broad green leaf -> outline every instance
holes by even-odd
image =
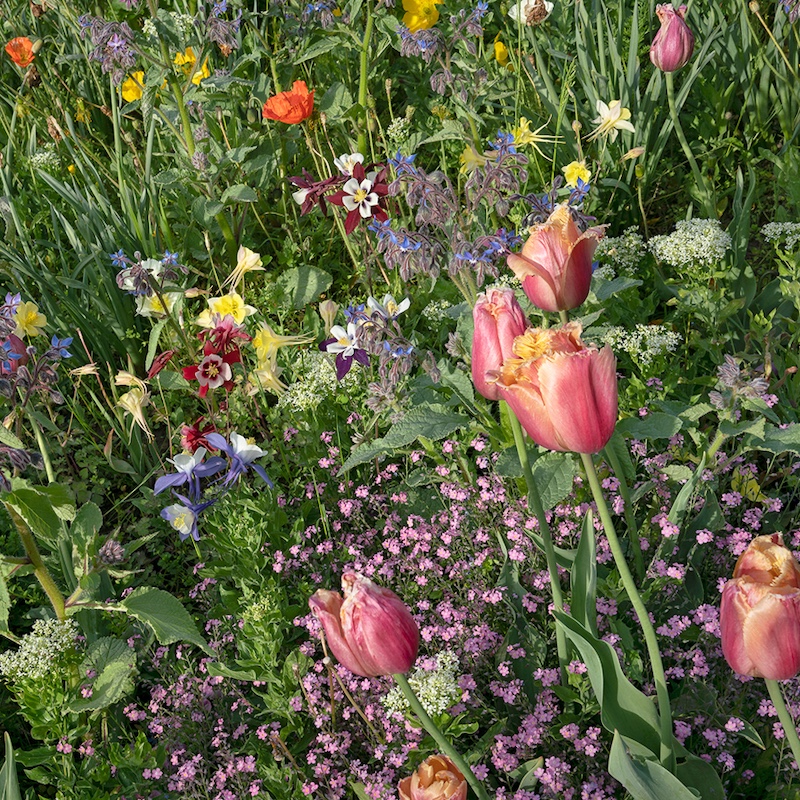
[[[598,634],[596,624],[597,617],[596,600],[597,567],[596,562],[596,543],[592,512],[590,510],[584,518],[581,535],[572,569],[570,575],[572,594],[570,605],[571,615],[596,637]]]
[[[81,555],[85,554],[88,546],[102,527],[102,513],[97,505],[91,502],[86,502],[78,511],[70,527],[70,535],[73,544]]]
[[[287,270],[277,280],[278,285],[290,299],[295,309],[302,309],[308,304],[317,300],[321,294],[330,287],[333,279],[329,273],[313,266],[306,265]]]
[[[135,652],[124,641],[111,637],[104,637],[92,642],[80,667],[82,675],[86,675],[89,670],[94,670],[97,676],[91,681],[92,697],[74,700],[70,705],[70,710],[74,712],[94,711],[105,708],[117,702],[131,692],[135,686],[134,677],[136,666]]]
[[[299,56],[294,58],[293,62],[295,66],[317,57],[338,48],[345,48],[350,49],[350,45],[340,37],[335,35],[328,35],[318,41],[310,45],[308,49]]]
[[[159,643],[168,644],[181,641],[193,643],[211,655],[212,652],[198,630],[191,616],[177,598],[165,591],[151,587],[139,587],[118,604],[129,614],[152,628]]]
[[[24,444],[12,433],[2,425],[0,425],[0,444],[2,444],[15,449],[26,449]]]
[[[231,669],[219,662],[208,662],[206,666],[208,674],[213,677],[221,676],[243,681],[254,681],[260,679],[253,670],[237,670]]]
[[[329,122],[343,116],[346,111],[353,105],[353,98],[348,88],[342,82],[334,82],[329,87],[319,102],[319,111],[326,114]]]
[[[628,417],[619,421],[616,429],[625,436],[639,440],[650,439],[669,439],[681,430],[682,424],[681,420],[677,417],[660,412],[654,412],[642,418],[636,417]]]
[[[5,495],[2,499],[3,504],[16,515],[15,524],[25,524],[34,535],[51,546],[54,546],[61,529],[61,523],[52,506],[46,498],[39,492],[30,488],[19,488]]]
[[[635,279],[624,277],[618,277],[608,281],[603,281],[594,291],[595,295],[599,301],[603,302],[615,294],[626,290],[627,289],[642,285],[642,281]]]
[[[548,452],[536,460],[532,466],[533,477],[538,489],[543,508],[547,510],[554,508],[557,504],[567,497],[572,490],[574,477],[576,472],[576,463],[572,455],[565,453]]]
[[[221,203],[224,205],[235,203],[253,203],[257,201],[258,195],[254,189],[244,184],[235,184],[226,189],[221,199]]]
[[[157,352],[161,334],[169,319],[165,318],[154,325],[151,330],[149,338],[145,364],[145,369],[149,370],[155,358]]]
[[[615,730],[609,759],[608,772],[620,782],[635,800],[696,800],[700,795],[689,789],[674,775],[655,760],[632,755],[626,738]]]
[[[744,438],[743,444],[746,449],[764,450],[776,454],[780,454],[788,451],[800,454],[800,424],[794,423],[784,429],[780,429],[768,424],[762,435],[749,435]]]
[[[618,731],[654,753],[660,752],[660,723],[653,699],[646,696],[628,681],[621,669],[616,652],[609,644],[593,636],[584,626],[563,612],[553,611],[555,616],[568,638],[580,653],[581,659],[587,666],[589,678],[601,709],[601,722],[608,731]]]
[[[712,765],[704,760],[686,752],[681,749],[679,751],[679,761],[676,771],[678,777],[684,785],[699,793],[702,800],[725,800],[726,796],[719,775]]]
[[[5,760],[3,765],[0,769],[0,800],[22,800],[17,775],[14,751],[9,734],[5,731],[4,735],[5,749]]]

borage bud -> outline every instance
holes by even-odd
[[[338,592],[319,590],[309,599],[309,606],[322,625],[328,646],[339,662],[353,673],[365,677],[375,677],[407,672],[416,660],[419,643],[418,627],[409,610],[398,596],[391,590],[378,586],[364,576],[353,572],[345,572],[342,577],[343,598]]]
[[[467,800],[467,784],[462,774],[447,756],[433,755],[426,759],[411,776],[404,778],[398,785],[400,800]]]
[[[688,7],[682,5],[676,9],[669,3],[657,5],[656,12],[661,26],[654,39],[649,52],[651,62],[658,68],[665,72],[673,72],[684,66],[690,59],[693,53],[695,41],[693,33],[684,21]]]

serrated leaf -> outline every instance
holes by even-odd
[[[73,701],[70,705],[70,710],[74,712],[94,711],[105,708],[117,702],[132,691],[135,686],[133,678],[136,666],[135,652],[124,641],[111,637],[104,637],[92,642],[81,665],[81,674],[86,675],[91,669],[97,674],[91,683],[92,693],[90,697]]]
[[[51,546],[54,546],[61,529],[61,523],[52,506],[42,494],[32,488],[19,488],[5,495],[2,500],[7,509],[12,510],[35,535]]]
[[[800,424],[794,423],[782,430],[771,425],[767,426],[762,436],[749,435],[744,438],[743,445],[748,449],[764,450],[776,454],[787,452],[800,453]]]
[[[573,457],[567,453],[548,452],[536,460],[532,466],[533,477],[539,493],[543,508],[547,510],[554,508],[557,504],[567,497],[572,490],[574,477],[576,472],[576,463]]]

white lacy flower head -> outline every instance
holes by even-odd
[[[594,257],[605,266],[613,267],[617,272],[626,275],[634,275],[638,273],[641,262],[647,253],[647,246],[635,225],[625,230],[619,237],[605,237],[599,241]]]
[[[641,367],[647,367],[658,357],[677,350],[683,340],[681,336],[664,325],[640,325],[630,329],[619,327],[610,327],[605,330],[601,338],[603,343],[611,346],[614,350],[627,352],[634,361]]]
[[[772,222],[764,225],[761,229],[762,234],[766,240],[777,244],[783,241],[784,245],[787,250],[793,250],[800,242],[800,223],[794,222]]]
[[[356,152],[357,153],[344,154],[334,159],[334,165],[339,169],[342,174],[352,176],[354,166],[358,163],[363,164],[364,160],[364,155]]]
[[[17,649],[7,650],[0,655],[0,676],[12,681],[44,678],[52,669],[58,669],[58,659],[64,653],[75,648],[76,640],[79,630],[76,622],[72,619],[62,621],[48,619],[35,621],[31,632],[23,636]]]
[[[550,15],[554,8],[553,3],[548,0],[520,0],[508,10],[508,15],[516,22],[521,22],[527,25],[536,25],[545,21]]]
[[[671,234],[652,237],[649,242],[650,251],[660,260],[675,268],[702,267],[710,268],[718,264],[724,258],[725,254],[731,247],[732,241],[730,235],[722,229],[720,222],[714,219],[692,219],[677,222],[675,231]]]
[[[433,669],[417,668],[409,675],[408,680],[424,709],[430,716],[438,716],[461,700],[462,691],[458,684],[458,657],[452,651],[444,650],[437,655]],[[387,711],[405,713],[409,708],[408,703],[399,687],[395,686],[381,701]]]

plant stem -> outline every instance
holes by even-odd
[[[489,796],[486,790],[472,771],[470,766],[446,738],[424,709],[404,674],[399,673],[392,676],[400,687],[411,708],[422,723],[426,731],[431,735],[443,752],[459,770],[476,795],[481,800],[489,800]]]
[[[609,463],[619,483],[619,490],[624,502],[624,514],[628,530],[628,534],[633,555],[637,577],[640,582],[644,579],[645,569],[638,529],[631,499],[630,489],[627,483],[621,463],[612,446],[604,449],[605,456]]]
[[[358,102],[363,112],[363,125],[358,134],[357,145],[357,151],[366,155],[367,141],[367,130],[369,123],[369,112],[367,108],[368,91],[369,49],[374,22],[370,0],[365,3],[366,15],[366,22],[360,57],[360,72]]]
[[[632,574],[627,564],[599,483],[591,454],[580,454],[581,458],[615,563],[626,592],[638,617],[641,626],[650,660],[657,697],[661,730],[661,747],[660,762],[674,774],[675,768],[675,757],[673,745],[672,716],[666,678],[655,631],[646,608],[638,591]]]
[[[509,414],[518,455],[528,490],[527,497],[528,506],[532,509],[538,521],[540,535],[542,540],[549,575],[554,607],[563,613],[563,600],[554,546],[550,529],[532,471],[521,424],[513,411],[509,406]],[[567,666],[568,662],[566,636],[561,626],[556,624],[556,641],[562,686],[568,686]]]
[[[771,700],[774,706],[795,760],[800,766],[800,741],[795,723],[785,703],[781,689],[777,680],[765,679],[765,683]]]
[[[668,103],[674,129],[686,157],[689,163],[698,188],[701,194],[703,213],[715,220],[717,216],[713,201],[713,195],[704,176],[698,166],[680,123],[675,101],[674,90],[673,73],[667,72],[665,76]]]
[[[714,464],[714,457],[726,438],[726,435],[718,431],[713,441],[709,446],[705,454],[705,458],[706,464]]]
[[[3,503],[20,537],[29,561],[34,568],[34,573],[48,597],[57,617],[61,621],[66,620],[65,605],[65,600],[45,565],[32,533],[24,519],[7,503]]]
[[[55,477],[46,444],[39,425],[35,419],[29,413],[28,417],[36,438],[37,446],[42,457],[43,463],[49,484],[55,482]]]

